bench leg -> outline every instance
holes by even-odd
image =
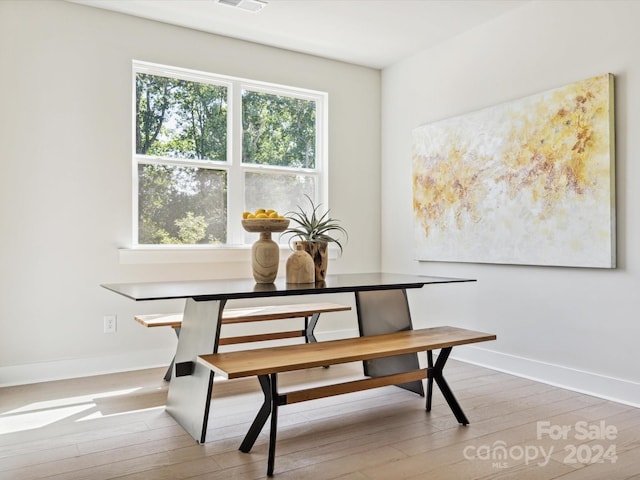
[[[428,369],[427,385],[426,402],[426,411],[431,411],[432,402],[433,382],[433,376],[432,374],[434,366],[433,363],[433,354],[430,349],[427,353]]]
[[[266,422],[267,418],[271,415],[268,455],[267,476],[273,476],[275,460],[275,453],[277,430],[278,408],[280,400],[277,387],[277,373],[266,375],[259,375],[258,378],[265,398],[263,403],[239,449],[245,453],[249,453]]]
[[[240,446],[239,450],[245,453],[249,453],[257,438],[261,432],[271,412],[271,384],[268,375],[260,375],[258,378],[261,387],[264,394],[264,401],[249,430]]]
[[[314,330],[320,317],[320,313],[314,313],[309,321],[309,317],[305,317],[305,343],[313,343],[318,342],[314,335]]]
[[[320,313],[316,312],[311,316],[311,320],[309,320],[309,317],[305,317],[305,343],[317,343],[317,340],[314,334],[314,330],[320,317]],[[328,364],[322,367],[326,369],[331,368]]]
[[[279,397],[277,387],[277,374],[270,374],[271,386],[271,400],[272,406],[270,430],[267,475],[269,476],[273,476],[274,470],[276,441],[277,429],[278,409]]]
[[[452,349],[451,347],[441,349],[441,350],[435,365],[433,363],[432,351],[427,351],[428,365],[427,399],[426,410],[430,412],[433,384],[434,379],[437,384],[451,409],[459,423],[467,426],[469,422],[443,376],[443,370]]]

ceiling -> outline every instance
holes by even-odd
[[[235,38],[380,69],[387,67],[419,51],[424,50],[524,5],[529,0],[263,0],[268,4],[257,13],[221,4],[214,0],[68,0],[73,2]],[[257,0],[235,0],[253,3]]]

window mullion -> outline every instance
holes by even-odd
[[[328,186],[328,172],[329,166],[327,161],[328,157],[328,99],[326,93],[317,100],[316,105],[316,172],[322,172],[322,174],[316,176],[317,180],[316,201],[320,203],[324,202],[329,209],[328,202],[329,197]]]
[[[233,244],[244,244],[244,232],[241,225],[241,217],[244,207],[244,183],[243,172],[241,167],[242,155],[242,90],[238,82],[234,82],[230,89],[229,97],[228,120],[228,157],[230,161],[230,166],[228,175],[227,196],[228,201],[227,212],[227,221],[228,243]]]

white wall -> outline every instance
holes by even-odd
[[[640,405],[638,294],[640,290],[640,214],[634,206],[640,204],[640,168],[634,160],[640,153],[640,57],[637,53],[640,35],[634,22],[640,15],[639,2],[535,2],[383,71],[382,82],[378,71],[206,34],[59,1],[4,1],[0,1],[0,226],[0,385],[139,368],[168,362],[176,341],[168,329],[145,330],[130,319],[135,314],[181,309],[181,302],[134,303],[99,288],[99,283],[172,279],[248,277],[248,256],[238,262],[211,262],[187,257],[180,263],[155,263],[139,257],[121,261],[117,248],[129,244],[131,205],[131,59],[137,59],[327,91],[330,99],[330,207],[351,233],[344,256],[329,266],[334,273],[376,270],[478,278],[475,284],[433,286],[409,293],[416,325],[453,324],[495,332],[500,340],[479,348],[458,349],[458,357],[545,381]],[[419,262],[413,260],[410,162],[411,130],[417,126],[531,94],[606,72],[616,75],[618,269],[604,270]],[[353,314],[326,316],[325,332],[353,325]],[[102,315],[118,314],[118,334],[102,334]],[[381,204],[382,222],[372,206]]]
[[[151,263],[139,258],[120,260],[118,248],[129,244],[131,236],[132,60],[137,59],[329,92],[330,174],[329,204],[333,216],[341,219],[351,235],[343,257],[330,263],[330,273],[380,270],[379,215],[369,207],[378,204],[380,196],[380,71],[202,33],[66,2],[0,0],[0,226],[0,385],[139,368],[169,362],[176,342],[170,329],[146,330],[133,322],[133,314],[181,310],[182,302],[135,303],[98,287],[100,283],[235,277],[250,277],[249,254],[235,262],[212,262],[190,257],[179,263]],[[331,314],[319,328],[325,331],[355,325],[354,314]],[[103,333],[102,317],[106,314],[118,314],[118,333],[109,335]]]
[[[640,78],[639,31],[640,3],[623,1],[535,1],[438,46],[414,56],[382,72],[382,269],[386,271],[477,278],[477,284],[429,287],[411,296],[415,324],[453,324],[496,333],[499,341],[476,348],[459,349],[458,357],[508,371],[640,406],[640,319],[640,209],[640,163]],[[418,126],[536,93],[607,72],[615,74],[617,175],[618,269],[609,270],[424,262],[416,262],[413,256],[411,195],[411,131]]]

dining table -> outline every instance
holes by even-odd
[[[218,353],[222,313],[227,301],[239,299],[254,299],[349,293],[354,293],[359,336],[375,335],[414,329],[406,290],[421,288],[428,285],[474,282],[474,279],[376,272],[370,273],[328,275],[324,281],[313,283],[286,283],[285,279],[278,278],[272,283],[257,283],[252,279],[217,279],[211,280],[110,283],[100,286],[137,302],[176,299],[183,299],[185,303],[181,330],[176,351],[173,374],[168,388],[166,410],[198,443],[205,443],[212,400],[214,373],[196,361],[199,355]],[[393,357],[363,361],[363,372],[365,376],[376,377],[419,368],[418,354],[406,354]],[[401,387],[424,396],[423,384],[420,380],[401,385]]]

